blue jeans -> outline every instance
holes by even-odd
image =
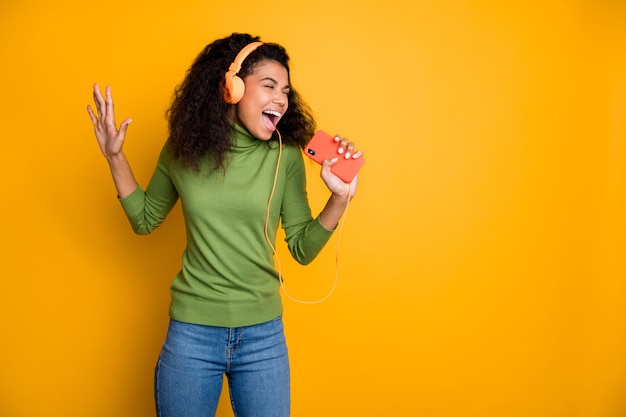
[[[290,412],[290,370],[282,319],[280,317],[267,323],[237,328],[227,328],[190,324],[171,320],[155,371],[155,398],[158,417],[214,417],[221,392],[224,374],[228,380],[232,408],[236,417],[288,417]]]

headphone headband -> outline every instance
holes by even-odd
[[[263,44],[263,42],[253,42],[242,48],[230,65],[228,70],[225,75],[223,96],[225,101],[230,104],[236,104],[243,96],[245,88],[243,80],[236,75],[241,69],[243,62],[249,54]]]
[[[237,55],[234,60],[229,67],[229,71],[235,72],[235,74],[239,72],[244,61],[247,56],[264,43],[259,41],[260,42],[253,42],[247,45],[243,48],[240,51]]]

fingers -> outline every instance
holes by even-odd
[[[107,113],[105,119],[107,122],[107,126],[115,128],[116,126],[115,121],[114,110],[114,106],[110,86],[106,86],[105,90],[106,98],[106,111]]]
[[[94,85],[93,97],[97,110],[98,118],[101,119],[102,117],[102,111],[105,107],[105,102],[100,91],[99,86],[96,82]]]
[[[96,115],[94,114],[93,110],[89,104],[87,107],[87,111],[94,126],[96,126],[98,119]]]
[[[351,158],[356,159],[364,155],[361,150],[355,150],[355,145],[352,141],[351,143],[347,138],[343,138],[339,135],[335,135],[333,139],[336,143],[340,143],[337,151],[340,155],[344,155],[344,158],[347,159]]]
[[[111,87],[107,85],[105,88],[105,94],[104,98],[97,83],[93,87],[93,97],[97,112],[97,118],[94,111],[88,105],[88,111],[93,123],[95,124],[99,121],[102,126],[109,130],[116,130],[116,126],[114,110],[114,105],[111,92]]]

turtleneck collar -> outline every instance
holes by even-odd
[[[235,123],[235,134],[233,142],[233,150],[243,150],[258,146],[262,141],[254,137],[248,130],[241,126]]]

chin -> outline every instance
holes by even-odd
[[[273,135],[273,130],[272,132],[268,132],[264,131],[262,132],[258,132],[255,134],[254,135],[257,139],[267,141],[271,139]]]

